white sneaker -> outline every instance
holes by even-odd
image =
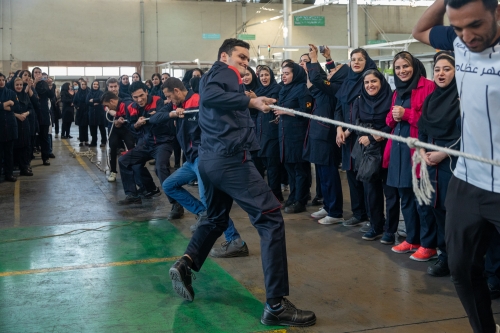
[[[281,188],[282,192],[289,191],[289,185],[281,184]]]
[[[326,217],[328,215],[327,211],[323,208],[320,209],[320,210],[310,215],[312,218],[319,219]]]
[[[318,219],[318,223],[324,225],[328,225],[341,223],[345,220],[342,218],[336,218],[327,216],[323,218],[319,220]]]
[[[116,176],[117,174],[113,172],[111,172],[109,176],[107,178],[108,182],[115,182],[116,180]]]

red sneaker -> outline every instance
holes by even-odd
[[[417,251],[420,247],[420,245],[414,245],[409,243],[405,241],[403,241],[403,242],[396,246],[392,247],[392,251],[398,253],[404,253],[413,252]]]
[[[420,247],[414,254],[410,256],[410,259],[417,261],[427,261],[434,258],[437,258],[437,250],[432,248],[428,248]]]

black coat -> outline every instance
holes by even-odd
[[[39,131],[38,112],[39,114],[40,106],[39,99],[37,94],[36,89],[32,88],[33,94],[30,98],[32,112],[30,111],[29,119],[30,123],[30,130],[31,136],[35,136]]]
[[[333,159],[336,142],[336,126],[316,120],[310,119],[304,147],[303,158],[309,162],[321,165],[329,165]],[[335,106],[337,101],[335,95],[342,83],[336,81],[329,81],[325,80],[320,63],[307,63],[308,72],[310,81],[313,85],[309,90],[311,94],[315,99],[313,111],[314,115],[330,119],[334,119]]]
[[[23,121],[16,118],[17,122],[18,132],[18,136],[15,142],[15,148],[19,148],[28,147],[30,143],[31,139],[30,121],[29,116]],[[28,111],[31,113],[34,113],[34,109],[33,111],[29,95],[23,91],[20,93],[16,93],[17,97],[19,101],[19,110],[14,113],[18,114],[22,114]]]
[[[91,89],[88,88],[84,90],[80,89],[78,91],[74,96],[73,104],[76,110],[75,124],[81,126],[87,126],[89,123],[88,108],[87,101],[87,97]]]
[[[104,93],[100,89],[94,90],[92,89],[87,96],[86,101],[89,110],[88,117],[90,126],[103,126],[107,125],[106,113],[102,104],[101,103],[101,98]],[[94,105],[94,103],[98,103],[98,105]],[[89,101],[92,100],[92,102]]]
[[[18,126],[16,118],[13,113],[19,113],[19,102],[15,93],[11,90],[5,87],[0,89],[0,142],[6,142],[16,140],[18,136]],[[9,101],[13,101],[14,105],[10,107],[11,111],[4,110],[3,103]]]
[[[276,117],[272,111],[267,113],[259,112],[256,121],[256,126],[257,138],[261,148],[259,152],[259,156],[264,157],[273,157],[279,155],[279,127],[277,123],[273,121]],[[258,97],[263,96],[277,100],[282,87],[276,83],[273,76],[271,82],[268,87],[262,87],[256,90],[255,92]]]
[[[186,114],[184,118],[176,118],[176,128],[177,132],[176,136],[188,162],[193,163],[198,156],[198,150],[201,143],[201,130],[199,126],[199,113],[193,113],[191,114]],[[194,110],[199,109],[199,95],[194,93],[190,89],[184,102],[180,105],[178,107],[182,107],[185,110]],[[172,104],[168,104],[165,108],[169,109]],[[178,106],[172,106],[174,111]]]
[[[39,109],[37,113],[39,125],[42,126],[51,126],[51,116],[49,106],[49,100],[54,97],[54,93],[49,87],[47,82],[43,81],[39,81],[36,86],[36,89],[39,100],[40,105]]]
[[[74,121],[74,109],[73,105],[74,95],[72,95],[67,91],[61,91],[61,101],[63,106],[62,107],[62,119],[63,123],[70,123]]]

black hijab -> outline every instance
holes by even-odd
[[[19,75],[21,71],[22,70],[17,70],[12,78],[7,82],[6,83],[6,87],[15,92],[14,82],[15,80]]]
[[[140,82],[142,82],[142,77],[141,76],[138,72],[134,72],[132,75],[132,78],[134,74],[138,75]]]
[[[434,139],[450,141],[460,138],[460,131],[456,122],[460,115],[460,104],[456,80],[455,76],[447,87],[442,88],[436,85],[436,89],[428,96],[424,102],[421,116],[418,123],[418,130]],[[448,60],[453,67],[455,67],[455,62],[453,58],[449,56],[440,56],[437,61],[444,59]]]
[[[337,71],[329,80],[331,84],[336,84],[340,85],[345,81],[348,76],[350,68],[346,65],[342,65]]]
[[[347,78],[343,80],[343,82],[336,95],[336,97],[341,104],[346,105],[350,103],[361,94],[361,92],[363,89],[363,74],[366,70],[373,69],[377,69],[375,62],[367,55],[363,55],[366,59],[365,67],[361,72],[357,73],[354,72],[350,66],[348,69],[348,73]],[[361,53],[360,51],[356,53]]]
[[[264,70],[270,72],[270,82],[267,86],[263,86],[262,84],[254,91],[255,93],[258,97],[263,96],[270,97],[275,94],[280,92],[279,91],[283,88],[276,82],[276,80],[273,72],[269,67],[265,66],[261,68],[261,73],[263,69]],[[259,81],[260,83],[260,78]]]
[[[88,96],[87,99],[92,99],[96,101],[100,100],[103,94],[104,94],[100,88],[94,89],[93,86],[94,82],[99,82],[98,80],[94,80],[91,85],[90,87],[90,91]]]
[[[279,94],[279,98],[280,102],[284,102],[288,94],[295,86],[300,85],[305,85],[307,82],[307,75],[304,69],[299,65],[295,63],[292,63],[293,69],[293,77],[292,81],[288,84],[284,84]]]
[[[374,96],[370,96],[364,87],[363,88],[359,100],[359,108],[360,112],[361,112],[375,116],[380,115],[386,115],[391,108],[392,102],[392,92],[391,88],[389,84],[383,75],[375,69],[376,72],[370,74],[374,75],[379,79],[381,83],[381,87],[378,93]]]
[[[400,98],[408,97],[411,95],[411,91],[417,88],[419,80],[420,80],[421,76],[426,76],[426,72],[425,68],[420,60],[414,57],[407,51],[403,51],[396,54],[395,59],[399,55],[403,54],[407,54],[411,59],[411,64],[413,68],[413,74],[410,80],[403,82],[398,76],[394,74],[394,78],[395,82],[396,90]],[[395,62],[393,60],[393,68]]]
[[[127,85],[123,84],[122,81],[122,80],[123,75],[119,80],[119,94],[120,96],[124,96],[128,95],[129,96],[131,95],[129,91],[130,83]]]
[[[245,90],[247,91],[251,91],[255,92],[256,90],[260,85],[259,83],[260,83],[255,72],[251,67],[247,67],[247,71],[248,71],[251,73],[252,79],[251,83],[248,85],[245,84]]]

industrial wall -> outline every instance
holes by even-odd
[[[113,61],[120,62],[141,62],[141,39],[140,0],[91,0],[79,1],[57,0],[1,0],[1,56],[3,72],[22,66],[23,61],[33,61],[48,62],[52,61],[93,62]],[[150,65],[173,60],[192,60],[197,58],[203,61],[215,60],[218,48],[223,39],[235,36],[242,23],[243,8],[241,3],[193,1],[144,0],[145,23],[144,28],[145,62]],[[378,39],[381,32],[410,35],[412,27],[425,9],[421,7],[370,6],[358,8],[359,44],[364,45],[369,40]],[[342,5],[317,7],[296,15],[325,15],[325,27],[294,26],[292,30],[292,44],[305,45],[309,43],[333,45],[347,45],[347,8]],[[252,46],[251,57],[257,56],[257,44],[283,45],[281,24],[282,19],[247,28],[246,33],[256,35],[256,40],[249,42]],[[279,15],[283,5],[266,5],[248,3],[245,8],[248,25]],[[347,59],[346,50],[334,50],[332,54],[336,60]],[[220,34],[220,40],[203,39],[202,34]],[[293,5],[293,11],[307,6]],[[297,59],[304,50],[292,54]],[[272,53],[283,51],[276,49]],[[371,51],[374,56],[378,51]],[[154,71],[153,67],[146,72]]]

